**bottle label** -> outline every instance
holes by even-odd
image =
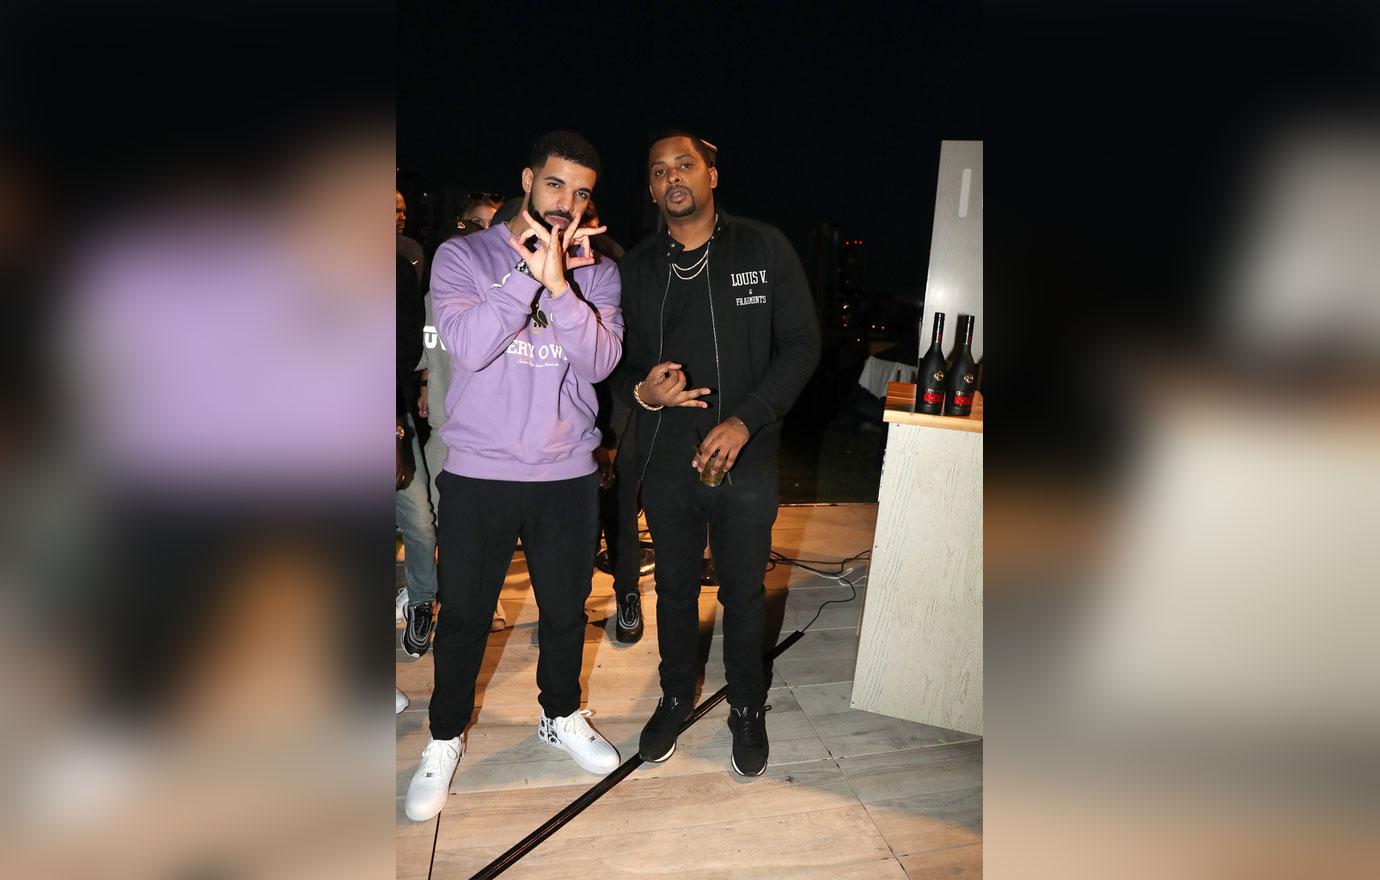
[[[923,401],[928,404],[943,402],[944,395],[942,391],[926,390],[923,395]]]
[[[952,402],[954,406],[970,406],[973,401],[973,396],[957,393],[952,397]]]

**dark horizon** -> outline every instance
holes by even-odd
[[[593,27],[585,13],[560,12],[538,33],[530,10],[487,6],[478,22],[457,9],[403,3],[399,10],[398,163],[401,175],[414,174],[429,192],[449,186],[517,195],[528,146],[544,130],[566,127],[587,137],[599,151],[604,170],[594,193],[603,221],[617,241],[631,247],[639,213],[651,206],[644,174],[646,137],[658,128],[682,127],[700,134],[720,147],[718,202],[726,211],[778,225],[808,263],[812,229],[821,222],[833,224],[866,243],[868,289],[916,294],[924,289],[940,142],[946,139],[981,139],[981,82],[977,66],[980,10],[975,2],[952,8],[919,7],[866,18],[841,8],[793,11],[789,18],[727,17],[671,21],[641,7]],[[542,82],[573,82],[555,108],[544,106]],[[475,65],[470,46],[484,46],[487,63]],[[667,34],[660,47],[645,34]],[[565,62],[572,53],[581,60],[574,68]]]

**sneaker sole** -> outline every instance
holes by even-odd
[[[439,815],[444,809],[444,804],[433,813],[416,815],[409,809],[405,807],[405,815],[411,820],[415,822],[422,822],[429,821]]]
[[[643,755],[639,752],[639,756],[643,758],[644,761],[650,761],[654,763],[661,763],[669,759],[673,755],[676,750],[676,743],[673,743],[669,751],[665,754],[658,758],[650,758]]]
[[[758,772],[749,774],[741,770],[736,763],[736,758],[731,758],[731,764],[733,769],[738,775],[749,778],[752,778],[760,776],[764,773],[767,766],[765,763],[761,769]]]

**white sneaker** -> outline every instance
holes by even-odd
[[[427,821],[440,813],[446,802],[449,792],[450,784],[464,750],[463,735],[453,739],[441,741],[431,739],[422,754],[420,764],[410,783],[406,797],[405,814],[414,821]]]
[[[408,596],[406,586],[400,587],[395,597],[395,624],[399,624],[405,622],[405,610],[408,604]]]
[[[543,713],[539,727],[539,735],[544,742],[569,753],[580,767],[588,772],[603,775],[610,773],[620,765],[621,759],[617,750],[585,720],[592,713],[586,709],[570,715],[553,719]]]
[[[395,715],[400,713],[406,709],[410,701],[403,692],[395,687]]]

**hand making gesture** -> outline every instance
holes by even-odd
[[[530,193],[526,193],[518,215],[540,242],[537,252],[529,252],[523,244],[528,235],[519,237],[510,233],[508,243],[526,262],[532,276],[542,284],[553,298],[562,295],[569,287],[566,278],[566,271],[593,264],[595,259],[588,239],[606,231],[606,226],[583,228],[579,226],[583,208],[576,211],[570,222],[563,230],[557,229],[548,230],[532,219],[529,211]],[[571,253],[572,247],[581,250],[580,254]],[[558,246],[551,246],[554,240]]]
[[[677,406],[707,408],[709,403],[697,399],[712,392],[709,388],[686,389],[687,379],[681,364],[669,361],[665,361],[651,368],[646,377],[635,388],[636,396],[646,407],[655,408],[666,406]]]

